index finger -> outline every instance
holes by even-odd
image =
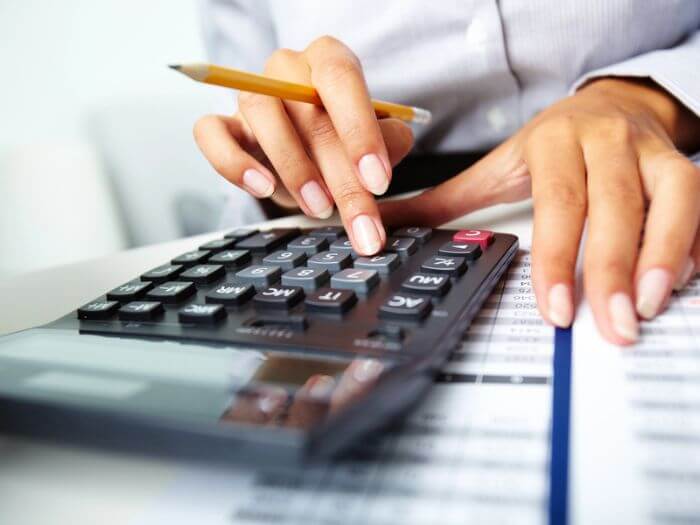
[[[355,168],[358,178],[366,189],[376,195],[382,195],[388,187],[391,176],[391,165],[383,138],[377,120],[359,60],[349,48],[336,39],[327,36],[317,39],[303,52],[310,67],[312,85],[316,88],[350,161]]]

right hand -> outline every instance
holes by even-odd
[[[410,127],[399,120],[390,118],[377,121],[359,60],[345,45],[328,36],[315,40],[302,52],[281,49],[272,54],[265,67],[266,76],[314,86],[323,102],[324,107],[241,91],[238,98],[238,113],[232,116],[205,116],[196,123],[194,133],[198,145],[213,167],[228,180],[258,198],[270,197],[279,205],[290,208],[298,206],[309,217],[328,218],[336,205],[354,248],[361,255],[371,255],[381,250],[387,238],[374,196],[385,193],[391,179],[391,169],[412,149],[413,137]]]

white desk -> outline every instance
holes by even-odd
[[[173,475],[179,462],[173,461],[87,450],[0,436],[0,522],[16,525],[49,523],[92,524],[124,523],[136,517],[151,498],[156,495]],[[221,234],[214,233],[119,253],[107,258],[83,262],[25,275],[0,283],[0,335],[49,322],[140,273]],[[528,203],[495,208],[473,214],[447,226],[481,228],[514,233],[520,237],[523,244],[530,245],[530,209]],[[296,217],[273,221],[257,226],[312,226],[320,223]]]

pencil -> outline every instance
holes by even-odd
[[[193,64],[171,65],[169,67],[197,81],[210,84],[277,97],[283,99],[303,102],[323,106],[322,102],[316,90],[311,86],[289,82],[239,70],[203,63],[191,63]],[[431,113],[426,109],[373,99],[372,103],[378,118],[392,117],[419,124],[428,124],[431,119]]]

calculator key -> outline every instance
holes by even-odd
[[[363,293],[368,292],[377,285],[379,281],[379,277],[376,270],[362,269],[348,269],[340,271],[331,277],[331,287],[339,289],[348,289]]]
[[[229,306],[237,306],[243,304],[255,295],[255,290],[253,286],[249,284],[227,283],[222,283],[210,291],[205,296],[206,303],[217,303]]]
[[[247,250],[226,250],[215,254],[211,257],[208,262],[216,264],[221,264],[228,268],[237,268],[247,265],[251,260],[251,253]]]
[[[247,249],[257,253],[267,253],[284,244],[289,240],[299,234],[299,229],[285,229],[280,228],[258,233],[244,239],[237,243],[236,247],[240,249]]]
[[[232,239],[235,241],[239,241],[251,236],[259,232],[259,230],[257,229],[243,228],[239,228],[233,231],[226,234],[224,238]]]
[[[343,227],[337,226],[326,226],[324,227],[318,228],[311,231],[310,234],[316,236],[321,236],[326,238],[335,239],[341,236],[345,235],[345,231]]]
[[[157,286],[148,292],[146,297],[149,299],[160,301],[168,304],[180,302],[190,297],[196,292],[196,288],[192,282],[168,281]]]
[[[287,249],[291,250],[302,251],[308,255],[312,255],[328,249],[328,240],[321,236],[304,235],[293,240],[287,245]]]
[[[204,244],[199,247],[200,250],[205,250],[209,251],[213,253],[219,252],[224,250],[228,250],[233,248],[236,242],[236,241],[232,239],[225,238],[223,239],[217,239]]]
[[[107,299],[110,300],[126,302],[128,301],[132,301],[141,297],[153,286],[153,282],[145,282],[136,281],[124,284],[114,289],[107,293]]]
[[[343,313],[350,309],[358,301],[354,291],[330,288],[323,288],[312,293],[307,296],[305,303],[308,310],[314,311],[338,313]]]
[[[420,273],[415,273],[406,279],[402,284],[402,288],[410,292],[417,293],[424,293],[437,296],[442,296],[448,291],[451,285],[449,276],[445,274],[444,275]]]
[[[224,319],[226,316],[226,309],[220,304],[197,304],[193,303],[185,306],[177,312],[180,323],[207,324],[213,324]]]
[[[270,286],[279,280],[281,274],[281,270],[279,266],[267,265],[252,265],[240,271],[235,274],[236,280],[242,283],[254,285],[257,288]]]
[[[306,260],[306,254],[302,252],[296,252],[288,250],[280,250],[268,255],[263,259],[263,263],[280,266],[284,270],[290,270],[298,266],[303,265]]]
[[[187,270],[180,275],[180,279],[194,282],[200,284],[211,283],[225,276],[225,270],[223,265],[215,264],[204,264],[195,266]]]
[[[330,247],[330,251],[334,251],[342,253],[346,253],[350,255],[354,258],[357,257],[357,253],[354,250],[350,240],[344,236],[340,237],[331,243]]]
[[[149,271],[141,275],[141,280],[154,282],[155,283],[159,283],[171,280],[177,276],[181,272],[184,267],[181,265],[166,264],[152,269]]]
[[[179,264],[187,267],[202,263],[206,261],[210,254],[210,252],[205,250],[195,250],[184,253],[170,261],[174,264]]]
[[[366,257],[359,257],[355,262],[353,267],[370,270],[375,270],[380,273],[387,274],[391,272],[400,265],[400,261],[399,256],[395,253],[383,253],[372,256]]]
[[[459,276],[466,271],[467,267],[464,257],[447,256],[437,255],[430,258],[423,262],[421,269],[426,272],[431,273],[444,273],[455,276]]]
[[[406,257],[413,254],[417,251],[417,243],[416,239],[408,237],[394,237],[392,236],[387,239],[385,250],[389,252],[393,252],[397,253],[402,257]]]
[[[301,287],[306,290],[314,290],[319,288],[327,283],[330,276],[327,270],[318,268],[299,267],[288,271],[282,275],[281,281],[284,286],[296,286]]]
[[[350,266],[352,262],[352,258],[349,254],[335,251],[324,251],[310,257],[307,264],[310,267],[325,269],[331,273],[334,273],[342,270]]]
[[[155,320],[163,314],[164,309],[162,303],[158,301],[136,301],[128,303],[120,308],[118,314],[120,320],[129,321],[146,321]]]
[[[432,305],[429,298],[424,296],[418,296],[400,293],[397,293],[390,296],[379,309],[379,316],[383,318],[409,319],[422,319],[430,312]]]
[[[291,308],[300,302],[304,297],[304,292],[302,288],[298,287],[276,286],[272,286],[262,289],[253,299],[254,303],[256,307],[266,308],[287,309]]]
[[[476,243],[484,250],[493,242],[494,238],[493,232],[486,230],[461,230],[453,235],[453,241],[459,243]]]
[[[79,319],[88,320],[104,320],[113,317],[119,308],[119,301],[94,301],[79,308],[77,312]]]
[[[421,244],[423,244],[431,238],[432,234],[432,229],[424,227],[406,227],[397,229],[393,232],[393,236],[400,237],[407,237],[415,239]]]
[[[482,253],[480,245],[476,243],[468,243],[451,241],[441,246],[438,251],[440,255],[453,255],[465,257],[468,260],[476,260]]]

